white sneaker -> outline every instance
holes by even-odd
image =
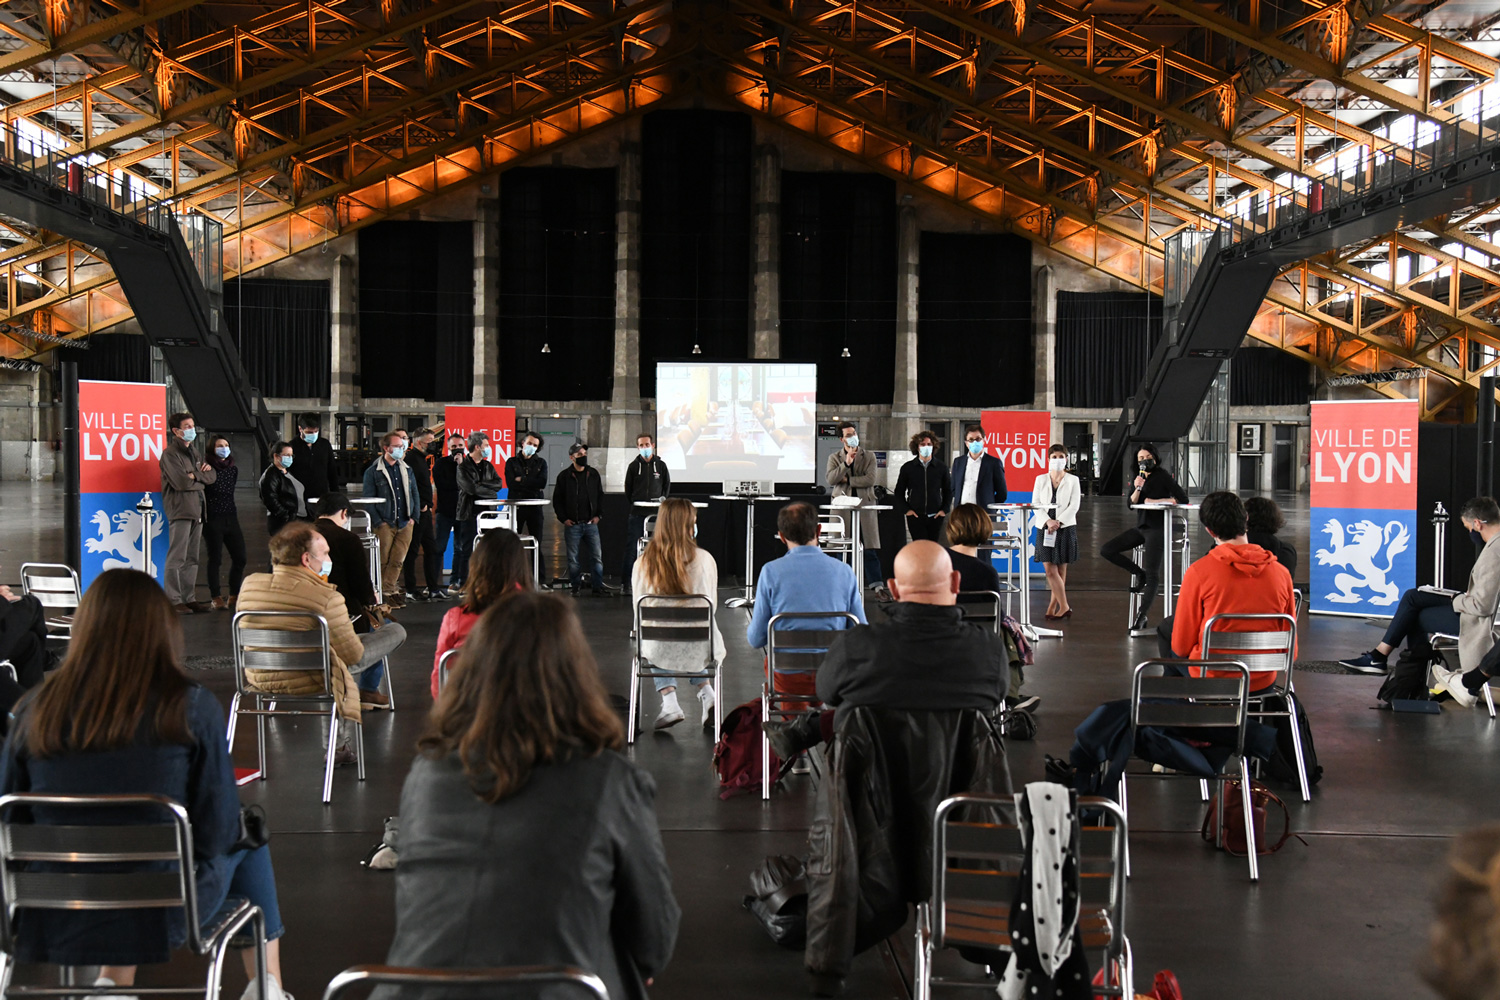
[[[94,1000],[139,1000],[137,996],[129,995],[103,994],[94,998]],[[107,977],[101,976],[96,979],[92,985],[96,987],[112,987],[116,985],[114,981]]]
[[[670,694],[664,695],[661,710],[654,723],[654,729],[658,731],[667,729],[683,721],[685,716],[679,704],[675,690]]]
[[[266,981],[266,995],[265,1000],[293,1000],[292,995],[284,991],[275,977],[268,973]],[[240,1000],[259,1000],[259,995],[256,989],[256,982],[252,979],[247,985],[241,996]]]
[[[697,695],[702,707],[703,728],[707,731],[713,732],[714,726],[715,695],[711,683],[706,683],[698,686]]]
[[[1450,695],[1456,703],[1465,708],[1473,707],[1477,702],[1479,697],[1477,693],[1468,689],[1463,682],[1463,675],[1460,670],[1445,671],[1447,675],[1442,680],[1439,687]]]

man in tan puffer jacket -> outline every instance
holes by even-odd
[[[308,522],[291,522],[270,539],[273,572],[248,575],[242,583],[237,607],[238,611],[303,611],[323,616],[328,624],[331,659],[331,679],[343,728],[361,718],[359,694],[347,664],[358,664],[363,656],[363,644],[353,629],[344,598],[325,578],[331,565],[326,539]],[[270,694],[297,695],[317,694],[323,690],[323,677],[318,671],[271,671],[248,669],[245,678],[254,689]],[[245,621],[246,627],[276,629],[294,628],[275,618]],[[341,733],[339,757],[343,757],[345,740]]]

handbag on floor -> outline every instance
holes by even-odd
[[[1289,812],[1284,802],[1260,782],[1251,781],[1252,826],[1257,853],[1263,855],[1278,852],[1291,837]],[[1220,848],[1233,855],[1242,857],[1247,855],[1242,799],[1239,779],[1225,781],[1223,788],[1223,842]],[[1217,792],[1210,801],[1200,832],[1205,841],[1213,843],[1215,839],[1218,813],[1221,805]],[[1281,835],[1274,845],[1268,845],[1266,828],[1268,807],[1273,804],[1279,810],[1282,821]]]
[[[741,904],[756,918],[773,942],[789,949],[802,949],[806,943],[807,891],[804,862],[798,858],[786,855],[767,856],[760,865],[750,873],[751,894],[744,896]]]

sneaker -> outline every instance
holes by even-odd
[[[194,613],[193,609],[190,605],[184,604],[173,605],[173,609],[176,614],[186,616]]]
[[[1016,698],[1010,705],[1010,708],[1015,711],[1023,711],[1030,712],[1035,710],[1040,704],[1040,697],[1035,695],[1029,695]],[[1007,702],[1012,702],[1008,697]]]
[[[711,684],[706,683],[698,686],[697,696],[702,707],[703,730],[710,732],[714,731],[714,711],[716,698]]]
[[[367,709],[390,709],[390,699],[385,693],[378,690],[372,691],[361,689],[359,695],[361,707]]]
[[[292,1000],[291,995],[283,990],[276,978],[268,973],[266,979],[266,985],[265,1000]],[[241,996],[240,1000],[259,1000],[259,993],[256,987],[256,982],[252,979],[247,985]]]
[[[399,609],[405,607],[408,598],[404,592],[396,592],[386,596],[386,602],[393,608]]]
[[[218,611],[227,610],[228,606],[228,598],[220,596],[212,598],[211,605],[214,611]]]
[[[425,602],[427,600],[426,591],[419,589],[403,592],[403,601]]]
[[[104,994],[95,998],[95,1000],[138,1000],[138,997],[132,995],[114,994]],[[92,985],[95,987],[112,987],[116,985],[114,981],[107,977],[101,976],[96,979]]]
[[[1380,656],[1372,650],[1357,657],[1338,661],[1341,666],[1352,672],[1368,674],[1386,674],[1388,670],[1387,658]]]
[[[1463,681],[1463,671],[1455,670],[1445,671],[1445,675],[1436,686],[1451,696],[1456,703],[1465,708],[1473,707],[1477,702],[1479,697],[1477,692],[1469,690]]]
[[[334,763],[336,767],[357,763],[357,755],[352,742],[347,743],[342,743],[336,746],[334,757]]]
[[[685,716],[682,710],[675,702],[670,704],[664,703],[662,708],[654,723],[654,729],[658,731],[668,729],[683,721]]]

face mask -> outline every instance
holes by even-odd
[[[576,455],[574,460],[580,469],[588,466],[588,458],[586,454]]]
[[[186,428],[182,430],[182,438],[185,443],[192,443],[196,437],[196,428]]]
[[[523,456],[529,458],[535,455],[536,451],[536,446],[529,444],[525,444],[522,448]]]
[[[644,446],[639,449],[641,457],[648,460],[652,457],[653,450],[651,446]]]
[[[1049,467],[1050,471],[1064,471],[1066,464],[1066,459],[1063,457],[1054,457],[1049,460]]]
[[[230,454],[230,448],[226,446],[222,446],[215,449],[215,452],[218,457],[222,459],[227,459]]]
[[[451,448],[449,454],[453,456],[461,455],[464,450],[461,445]]]
[[[923,459],[929,459],[932,455],[933,449],[931,445],[919,445],[919,457]]]
[[[1148,459],[1141,462],[1140,465],[1141,469],[1148,473],[1156,469],[1157,465],[1156,460]]]
[[[982,454],[984,447],[982,440],[967,442],[967,449],[971,455],[976,456]]]
[[[282,455],[279,460],[282,467],[288,469],[292,466],[294,460],[292,455]]]
[[[692,527],[692,536],[695,540],[698,535],[698,529],[696,523]]]
[[[310,445],[316,442],[319,435],[315,430],[314,432],[305,433],[302,435],[304,442]]]
[[[319,575],[324,578],[328,577],[333,566],[331,559],[326,558],[322,561]]]
[[[492,447],[487,444],[482,447],[481,452],[484,459],[488,460],[492,457],[493,453]]]
[[[391,450],[391,458],[395,461],[400,461],[403,459],[406,452],[406,448],[402,446],[398,446]]]
[[[859,445],[859,438],[857,434],[853,434],[844,439],[846,446],[851,449],[856,449]]]

